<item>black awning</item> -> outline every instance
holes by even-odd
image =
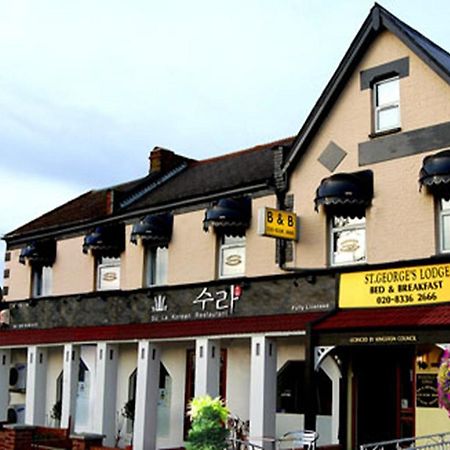
[[[83,244],[83,252],[87,254],[90,250],[95,256],[117,257],[125,250],[125,231],[123,223],[118,225],[99,226],[85,236]]]
[[[373,174],[371,170],[352,173],[338,173],[322,180],[316,192],[315,205],[316,212],[321,204],[326,208],[328,212],[334,215],[353,217],[360,217],[364,216],[366,207],[370,206],[373,195]]]
[[[169,213],[160,214],[147,215],[138,223],[134,225],[131,234],[130,241],[136,245],[140,238],[145,243],[149,245],[160,246],[167,246],[171,239],[173,227],[173,214]]]
[[[240,198],[227,198],[219,200],[218,202],[206,210],[203,223],[205,231],[208,231],[209,227],[213,227],[222,233],[227,235],[240,236],[244,235],[247,228],[249,227],[251,218],[251,199],[248,197],[242,197]]]
[[[436,154],[428,156],[424,158],[422,167],[419,174],[419,182],[421,186],[425,185],[435,194],[445,198],[446,200],[450,199],[450,150],[445,150]]]
[[[35,241],[28,244],[22,249],[19,258],[19,262],[25,265],[27,260],[31,264],[46,266],[52,266],[56,258],[56,242],[53,238],[41,241]]]

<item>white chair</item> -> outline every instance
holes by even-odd
[[[316,443],[319,437],[318,433],[314,431],[310,430],[299,430],[297,431],[291,431],[284,434],[279,440],[280,448],[284,448],[299,449],[305,448],[308,450],[316,450]]]

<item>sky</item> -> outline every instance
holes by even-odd
[[[0,197],[0,236],[88,190],[105,187],[145,175],[148,170],[148,154],[153,147],[160,146],[195,159],[203,159],[296,134],[373,6],[369,0],[192,0],[0,0],[0,178],[3,188]],[[381,5],[444,48],[450,51],[450,2],[446,0],[382,0]],[[0,242],[0,286],[4,247]]]

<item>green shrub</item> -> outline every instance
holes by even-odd
[[[219,398],[212,399],[210,396],[196,397],[191,401],[189,409],[189,414],[191,418],[191,429],[189,430],[186,448],[189,450],[223,450],[227,445],[226,441],[228,437],[229,431],[224,427],[229,414],[228,410]]]

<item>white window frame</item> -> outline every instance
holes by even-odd
[[[399,76],[395,76],[375,82],[372,89],[373,95],[373,113],[374,129],[375,133],[381,133],[387,131],[396,129],[401,127],[400,100],[400,80]],[[378,87],[383,85],[394,81],[398,83],[398,99],[395,101],[382,104],[378,104]],[[398,122],[393,126],[386,128],[380,128],[379,123],[379,113],[386,110],[392,109],[396,108],[398,112]]]
[[[331,266],[342,266],[363,264],[367,262],[367,233],[365,215],[364,218],[364,223],[357,224],[353,224],[341,226],[334,226],[333,221],[333,217],[343,217],[345,216],[334,214],[336,215],[330,215],[329,220],[329,260]],[[363,229],[365,233],[364,246],[365,244],[364,253],[364,259],[357,261],[336,262],[334,253],[335,241],[334,242],[335,236],[340,232],[347,231],[358,231]]]
[[[114,290],[120,288],[121,263],[121,257],[114,258],[106,257],[99,257],[97,261],[96,278],[96,287],[98,291]],[[118,287],[116,288],[106,287],[102,287],[101,279],[102,271],[108,268],[118,268]]]
[[[448,202],[449,204],[446,209],[443,205],[443,201],[447,201],[441,197],[437,199],[438,203],[438,219],[439,249],[439,253],[450,253],[450,243],[449,248],[445,249],[444,246],[444,219],[450,216],[450,201]],[[449,244],[450,242],[450,235],[448,239]]]
[[[227,235],[223,234],[219,236],[218,255],[218,277],[219,279],[239,277],[245,275],[246,259],[246,240],[245,236],[234,237]],[[243,249],[244,259],[243,264],[243,268],[242,272],[234,274],[224,274],[224,265],[225,261],[223,255],[225,251],[230,249]],[[226,238],[235,238],[240,239],[240,242],[230,243],[226,243]]]
[[[168,270],[168,247],[156,247],[148,246],[145,250],[145,254],[143,283],[144,287],[161,286],[167,284]],[[161,271],[162,273],[164,276],[161,275]]]
[[[50,295],[52,291],[52,266],[33,265],[31,271],[32,269],[31,282],[31,297],[34,298],[44,297]]]

